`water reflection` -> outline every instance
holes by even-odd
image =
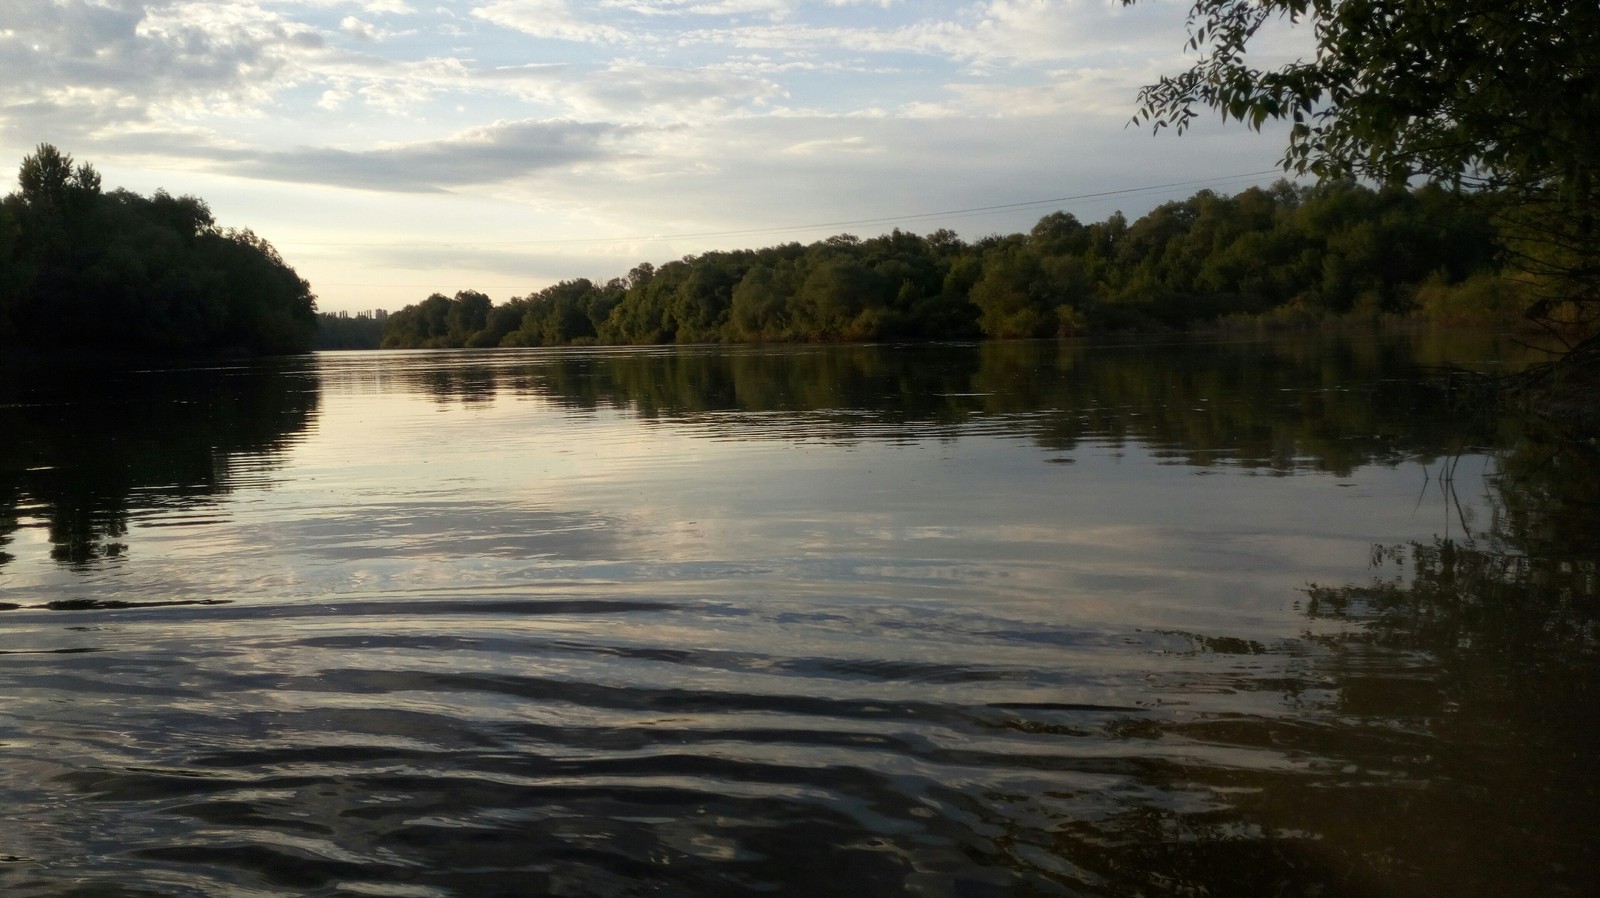
[[[343,355],[325,373],[348,390],[380,382],[449,403],[490,403],[498,393],[547,398],[573,410],[624,410],[643,419],[688,425],[709,436],[739,439],[924,439],[978,432],[1024,435],[1047,448],[1070,452],[1085,441],[1143,444],[1171,462],[1201,466],[1224,463],[1286,471],[1303,468],[1345,473],[1362,464],[1435,457],[1494,440],[1492,429],[1462,414],[1420,370],[1448,361],[1502,359],[1510,347],[1490,335],[1459,334],[1453,342],[1437,335],[1230,342],[1188,340],[1124,345],[1042,342],[893,346],[675,348],[551,352],[390,354],[384,359]]]
[[[0,385],[0,501],[0,549],[12,541],[23,524],[47,527],[51,558],[68,566],[84,567],[125,554],[130,517],[153,513],[172,513],[203,508],[241,485],[259,486],[270,480],[271,461],[311,424],[320,400],[315,374],[304,364],[292,362],[204,368],[65,367],[7,371]],[[0,552],[0,565],[12,559]]]
[[[25,826],[0,829],[0,889],[15,895],[827,895],[842,883],[870,894],[1073,896],[1583,894],[1596,815],[1596,450],[1511,424],[1464,420],[1415,374],[1416,365],[1489,357],[1491,349],[1431,346],[1425,340],[1070,346],[784,347],[589,352],[328,354],[314,365],[259,373],[301,398],[177,394],[204,412],[146,410],[189,422],[212,477],[126,473],[101,506],[123,508],[125,535],[99,541],[89,561],[48,566],[57,578],[14,589],[21,561],[0,570],[5,596],[31,593],[0,616],[0,794]],[[23,531],[45,506],[28,477],[43,451],[8,464],[5,485]],[[259,408],[270,423],[242,437],[226,407]],[[122,562],[105,562],[104,543],[128,544]]]
[[[1572,833],[1593,833],[1600,822],[1600,787],[1591,762],[1600,748],[1595,712],[1600,689],[1600,599],[1596,586],[1600,545],[1600,454],[1592,442],[1571,441],[1534,426],[1500,456],[1488,524],[1456,536],[1375,548],[1370,582],[1310,588],[1307,615],[1343,625],[1323,639],[1333,652],[1328,665],[1340,684],[1335,713],[1412,734],[1413,749],[1375,758],[1372,768],[1407,792],[1399,825],[1456,831],[1459,817],[1496,820],[1492,828],[1463,831],[1430,865],[1436,887],[1455,892],[1526,891],[1533,880],[1577,894],[1587,889],[1591,847]]]
[[[1294,676],[1257,687],[1282,691],[1288,714],[1204,714],[1166,724],[1162,735],[1215,747],[1273,751],[1297,762],[1276,772],[1202,763],[1146,773],[1180,792],[1210,794],[1193,807],[1131,807],[1099,819],[1067,821],[1055,848],[1096,875],[1116,894],[1415,895],[1581,894],[1591,889],[1592,834],[1600,820],[1600,783],[1591,764],[1600,746],[1595,714],[1600,688],[1600,610],[1595,583],[1600,556],[1600,459],[1592,443],[1571,441],[1532,424],[1498,460],[1499,475],[1490,482],[1487,524],[1423,542],[1374,547],[1369,581],[1307,587],[1303,610],[1313,627],[1299,646],[1227,645],[1196,636],[1198,650],[1260,656],[1291,651],[1308,662]],[[1449,481],[1437,485],[1436,501],[1460,503]]]

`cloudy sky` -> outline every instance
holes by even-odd
[[[692,253],[854,234],[952,229],[968,238],[1024,230],[1056,208],[1092,222],[1120,209],[1132,216],[1206,186],[1227,193],[1273,180],[1284,137],[1209,122],[1182,137],[1126,127],[1139,85],[1184,67],[1186,1],[1150,0],[1126,9],[1116,0],[596,0],[244,0],[5,0],[0,7],[0,162],[7,170],[43,141],[99,167],[108,186],[197,195],[208,201],[221,224],[256,229],[313,285],[323,310],[396,309],[434,293],[478,288],[499,302],[574,276],[601,280]]]

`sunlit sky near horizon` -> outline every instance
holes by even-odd
[[[1131,216],[1207,187],[1227,194],[1277,179],[1284,135],[1211,120],[1181,137],[1128,126],[1139,86],[1186,67],[1186,2],[1151,0],[1126,9],[1116,0],[989,0],[980,3],[879,0],[251,0],[6,0],[0,11],[0,160],[14,189],[15,163],[43,141],[99,168],[107,186],[201,196],[224,226],[253,228],[312,284],[323,310],[397,309],[434,293],[477,288],[500,302],[573,277],[621,277],[634,265],[714,250],[813,241],[833,234],[952,229],[968,239],[1024,230],[1057,208],[1094,222],[1120,209]]]

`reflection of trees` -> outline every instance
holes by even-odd
[[[1104,759],[1097,771],[1130,777],[1121,801],[1103,811],[1073,809],[1044,825],[995,819],[995,845],[1025,866],[1047,851],[1070,881],[1107,895],[1411,896],[1575,895],[1592,893],[1593,835],[1600,824],[1600,780],[1594,769],[1600,738],[1595,722],[1600,692],[1600,539],[1600,448],[1528,432],[1502,455],[1485,501],[1490,513],[1481,532],[1375,550],[1370,582],[1306,590],[1310,634],[1275,647],[1240,639],[1192,637],[1196,657],[1236,656],[1226,687],[1279,696],[1279,713],[1186,712],[1133,723],[1116,734],[1166,745],[1165,756]]]
[[[15,484],[8,483],[0,477],[0,566],[8,563],[13,558],[5,549],[10,543],[19,525],[17,509],[19,494]]]
[[[1600,452],[1592,443],[1569,441],[1533,432],[1499,457],[1499,475],[1491,483],[1489,524],[1483,532],[1374,550],[1374,566],[1380,571],[1369,584],[1309,589],[1309,615],[1358,625],[1354,633],[1340,636],[1341,645],[1364,645],[1422,654],[1437,671],[1440,702],[1493,709],[1522,720],[1528,735],[1570,730],[1582,696],[1600,695],[1600,614],[1596,580],[1600,557]],[[1503,732],[1514,723],[1509,717],[1496,725]]]
[[[148,370],[110,369],[12,370],[0,385],[0,470],[0,547],[25,518],[41,519],[47,526],[54,559],[78,566],[121,554],[131,512],[151,508],[189,506],[230,490],[241,465],[277,451],[309,424],[320,399],[314,374],[297,368],[262,365],[226,369]]]
[[[1482,532],[1374,550],[1374,578],[1368,583],[1308,588],[1304,610],[1315,623],[1293,681],[1272,684],[1298,712],[1284,716],[1202,716],[1166,727],[1165,736],[1216,747],[1279,752],[1302,766],[1275,771],[1208,767],[1147,770],[1148,777],[1189,795],[1212,795],[1189,809],[1170,799],[1106,819],[1068,823],[1060,851],[1108,880],[1148,894],[1413,895],[1580,894],[1591,887],[1590,854],[1600,815],[1600,782],[1592,768],[1600,743],[1594,720],[1600,688],[1600,613],[1596,585],[1600,524],[1600,452],[1593,446],[1527,433],[1501,460],[1489,492],[1490,522]],[[1258,877],[1239,892],[1241,868]]]
[[[990,345],[973,391],[991,397],[986,412],[1012,415],[1042,445],[1067,451],[1088,439],[1143,443],[1159,455],[1196,466],[1222,462],[1281,470],[1308,467],[1344,473],[1361,464],[1440,455],[1468,436],[1433,388],[1416,377],[1414,347],[1410,340],[1296,340],[1264,344],[1146,344],[1122,347],[1070,347],[1042,356],[1050,344]]]
[[[925,439],[931,425],[1029,437],[1047,448],[1068,452],[1085,442],[1143,443],[1158,455],[1195,466],[1227,462],[1282,471],[1308,467],[1344,473],[1361,464],[1445,455],[1489,436],[1467,430],[1433,387],[1415,377],[1415,368],[1442,353],[1432,337],[1233,343],[1180,342],[1124,346],[1030,341],[962,345],[691,348],[483,355],[464,365],[424,365],[404,377],[439,400],[469,402],[491,397],[500,390],[537,395],[573,409],[623,408],[648,419],[730,426],[730,435],[750,439],[824,435],[840,439]]]

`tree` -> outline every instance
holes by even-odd
[[[1586,338],[1600,326],[1600,177],[1600,4],[1584,0],[1195,0],[1189,14],[1189,47],[1201,54],[1190,69],[1143,88],[1134,122],[1184,131],[1205,106],[1259,130],[1270,120],[1291,120],[1284,168],[1328,178],[1362,176],[1393,185],[1418,176],[1456,186],[1496,188],[1507,198],[1502,220],[1509,257],[1548,288],[1529,313],[1537,319],[1575,324]],[[1250,52],[1265,26],[1276,20],[1313,32],[1314,54],[1271,70],[1251,66]]]
[[[148,198],[119,188],[103,193],[100,174],[49,144],[41,144],[20,163],[18,191],[0,200],[0,344],[119,352],[170,353],[241,351],[268,353],[302,352],[309,348],[316,323],[314,295],[268,242],[247,230],[219,229],[206,202],[191,196],[173,197],[161,189]]]
[[[731,336],[737,341],[759,341],[765,339],[781,339],[784,335],[784,319],[787,305],[794,293],[771,266],[758,265],[751,268],[733,290],[730,311]]]
[[[287,354],[307,351],[311,345],[316,328],[316,303],[309,284],[287,265],[269,242],[248,229],[226,229],[208,237],[206,254],[210,269],[219,276],[227,323],[219,335],[221,347],[241,348],[256,354]]]
[[[1196,0],[1189,14],[1190,46],[1202,54],[1191,69],[1143,88],[1135,120],[1185,130],[1202,104],[1258,129],[1268,120],[1293,119],[1285,167],[1326,176],[1362,175],[1389,182],[1417,175],[1457,182],[1479,180],[1507,186],[1557,179],[1574,191],[1589,191],[1600,157],[1593,124],[1600,119],[1600,6],[1586,0],[1528,0],[1510,5],[1499,0]],[[1316,53],[1270,71],[1250,67],[1246,54],[1261,28],[1276,18],[1313,31]]]
[[[1075,328],[1073,322],[1079,323],[1073,304],[1085,298],[1080,267],[1075,257],[1042,258],[1036,250],[1024,243],[998,246],[983,257],[984,274],[971,289],[971,299],[981,311],[980,326],[987,336],[1004,339],[1052,336],[1064,329],[1068,336]]]
[[[73,158],[49,144],[39,144],[34,154],[24,157],[19,170],[19,181],[22,199],[31,207],[58,205],[63,201],[67,190],[73,179]]]
[[[474,290],[463,290],[456,293],[446,313],[447,332],[452,346],[465,346],[472,335],[484,329],[487,325],[492,303],[488,296]]]

